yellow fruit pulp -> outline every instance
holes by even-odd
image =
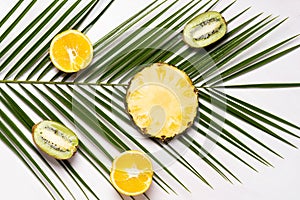
[[[76,72],[87,67],[91,61],[93,56],[93,47],[90,41],[87,36],[80,32],[76,30],[68,30],[61,33],[54,37],[51,43],[50,48],[50,56],[51,60],[55,67],[62,71],[67,72]]]
[[[152,180],[153,172],[151,160],[149,159],[147,155],[139,151],[134,150],[130,150],[125,152],[121,154],[116,158],[114,160],[112,166],[110,177],[112,183],[115,188],[121,193],[126,195],[133,196],[138,195],[143,193],[150,187]]]
[[[133,104],[135,105],[135,109],[137,109],[137,105],[143,105],[139,107],[139,111],[134,113],[133,115],[138,127],[146,128],[148,133],[156,137],[160,137],[163,135],[173,135],[179,132],[181,127],[180,123],[182,120],[182,113],[180,105],[180,102],[174,93],[164,87],[159,85],[152,84],[141,86],[140,90],[135,90],[131,95],[131,100],[134,100]],[[155,96],[154,94],[150,91],[155,91]],[[171,130],[173,133],[168,134]],[[165,113],[165,110],[170,111]]]
[[[150,135],[152,137],[158,138],[165,142],[174,137],[174,136],[183,132],[192,124],[197,112],[198,106],[198,99],[196,90],[188,76],[182,71],[172,66],[165,63],[155,63],[145,68],[134,76],[131,80],[127,93],[126,100],[128,113],[130,114],[134,122],[144,134]]]

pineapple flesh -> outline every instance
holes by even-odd
[[[163,142],[167,142],[177,135],[184,132],[188,128],[191,126],[197,113],[198,105],[198,99],[197,92],[190,79],[184,72],[171,65],[164,63],[154,63],[137,73],[131,80],[126,96],[126,103],[127,111],[131,117],[135,125],[139,128],[142,133],[161,140]]]

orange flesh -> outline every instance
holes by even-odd
[[[91,60],[92,52],[91,48],[91,44],[89,40],[79,32],[70,32],[64,35],[58,35],[58,37],[54,42],[51,47],[51,58],[54,62],[54,65],[59,69],[66,72],[75,72],[86,67],[89,63]]]
[[[111,180],[116,189],[121,193],[128,195],[137,195],[142,193],[146,191],[149,187],[151,183],[153,174],[152,165],[150,161],[147,157],[141,153],[137,151],[129,151],[124,153],[120,156],[114,160],[112,169],[111,174]]]

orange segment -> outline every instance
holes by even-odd
[[[51,43],[50,48],[50,56],[51,60],[55,67],[62,71],[67,72],[76,72],[87,67],[92,60],[93,54],[93,47],[90,41],[87,36],[80,32],[76,30],[68,30],[61,33],[54,37]]]
[[[121,193],[126,195],[133,196],[141,194],[145,192],[150,186],[152,181],[153,171],[151,160],[149,159],[147,155],[139,151],[134,150],[130,150],[123,153],[114,159],[112,166],[110,177],[112,183],[115,188]]]

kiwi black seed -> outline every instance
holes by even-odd
[[[190,46],[195,48],[199,48],[207,46],[217,41],[223,37],[226,34],[227,30],[227,25],[225,20],[219,12],[213,11],[208,11],[197,16],[188,22],[184,28],[183,33],[183,38],[186,43]]]
[[[78,138],[74,132],[65,126],[60,123],[53,121],[45,120],[37,124],[32,127],[32,136],[35,143],[42,151],[55,158],[63,160],[71,158],[77,150],[78,144],[79,143]]]

